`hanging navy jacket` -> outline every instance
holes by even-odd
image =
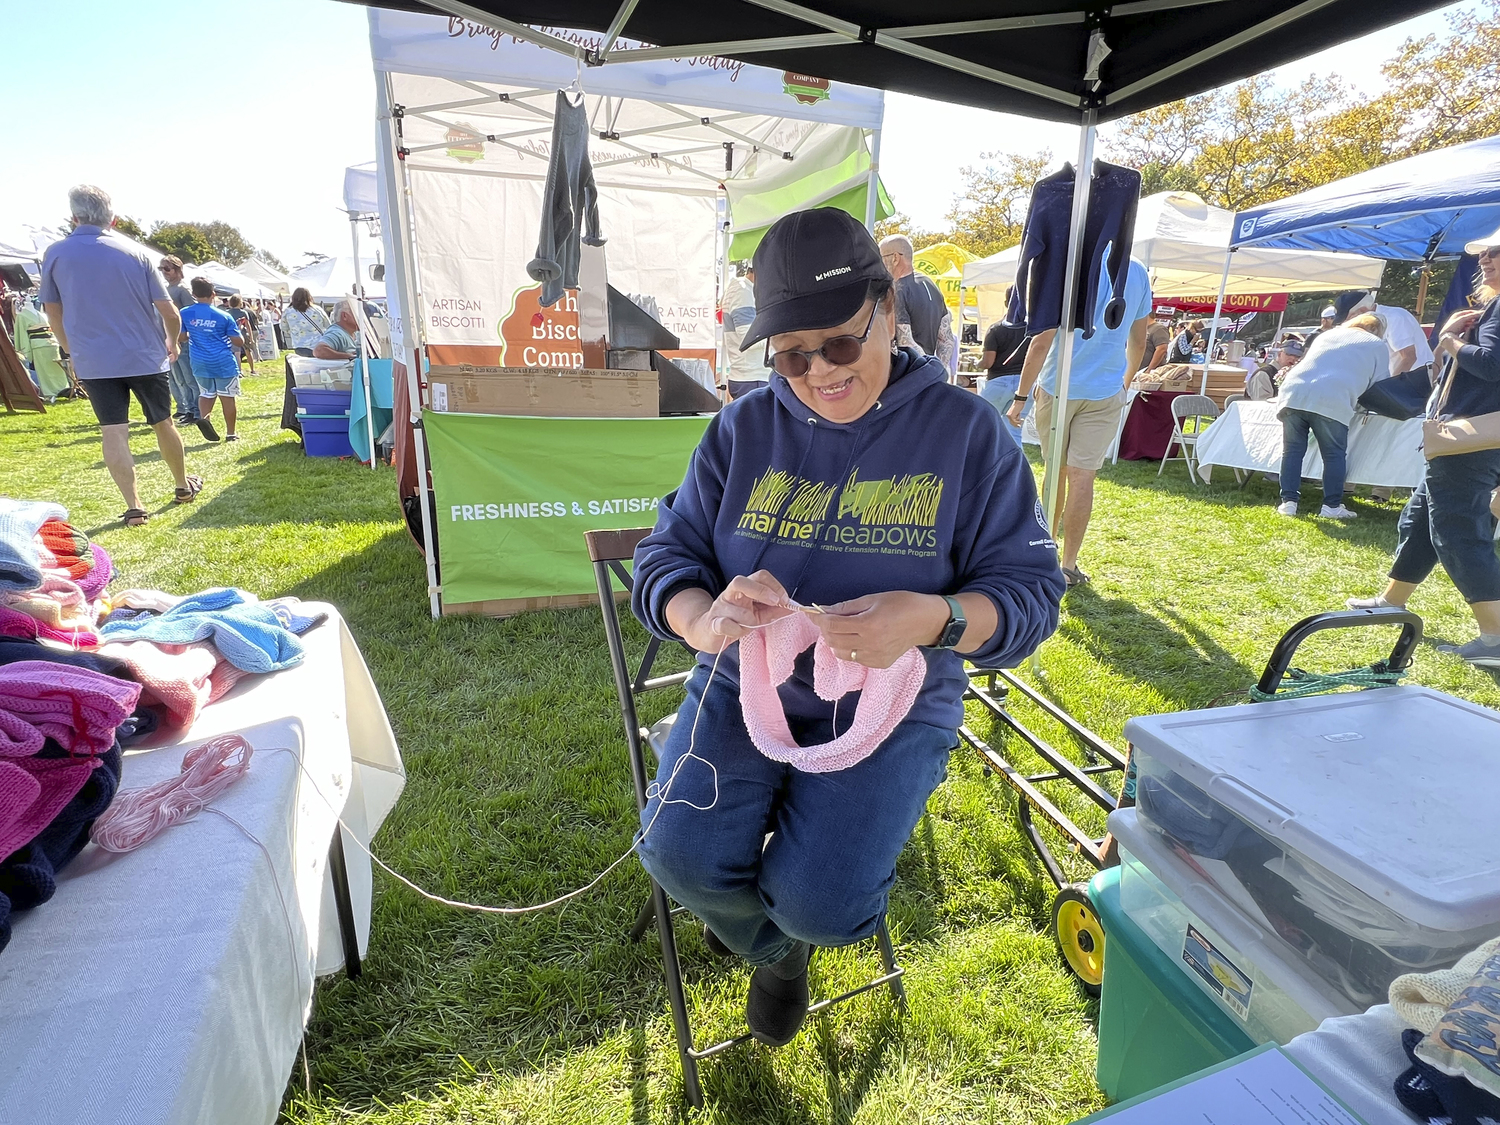
[[[1095,160],[1083,241],[1083,273],[1076,292],[1074,323],[1086,340],[1093,336],[1099,288],[1107,275],[1111,296],[1104,313],[1104,324],[1112,330],[1118,327],[1125,313],[1124,289],[1129,265],[1141,180],[1139,171]],[[1006,319],[1013,323],[1025,323],[1028,336],[1060,327],[1075,176],[1070,163],[1058,172],[1037,182],[1034,188],[1023,233],[1020,259]]]
[[[596,246],[606,242],[600,235],[597,187],[588,154],[589,128],[582,95],[575,106],[565,90],[557,93],[548,170],[543,188],[542,221],[536,257],[526,266],[529,276],[542,283],[539,304],[549,308],[561,297],[564,290],[577,287],[581,241]]]

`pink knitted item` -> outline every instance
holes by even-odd
[[[740,697],[744,721],[752,742],[767,757],[808,773],[832,772],[853,766],[874,752],[907,715],[927,676],[926,660],[916,648],[906,651],[889,669],[873,669],[837,658],[814,623],[801,613],[793,613],[767,627],[750,632],[740,642]],[[850,728],[827,743],[801,748],[793,738],[776,688],[791,676],[797,656],[814,645],[814,690],[819,697],[832,702],[855,690],[861,693]]]
[[[92,601],[97,599],[113,576],[113,567],[112,560],[105,550],[97,544],[91,543],[90,548],[95,564],[89,572],[76,581],[83,594]]]
[[[81,789],[99,763],[98,758],[47,758],[29,757],[0,763],[0,810],[8,806],[14,810],[9,819],[0,811],[0,860],[40,835]]]
[[[35,728],[42,736],[54,739],[64,750],[76,755],[99,755],[114,746],[116,729],[135,708],[141,691],[140,685],[86,669],[43,660],[14,662],[0,667],[0,711]]]
[[[185,645],[159,645],[146,641],[109,642],[99,647],[99,655],[118,659],[126,664],[142,687],[140,703],[161,705],[169,715],[169,727],[176,729],[190,727],[210,698],[210,678],[218,661],[217,651],[205,643]]]

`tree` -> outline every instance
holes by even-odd
[[[128,216],[116,215],[114,221],[114,228],[121,233],[137,241],[143,242],[147,241],[147,233],[138,221]]]
[[[909,216],[901,212],[895,212],[890,218],[876,222],[874,230],[874,238],[878,242],[892,235],[904,235],[910,239],[914,249],[919,249],[937,242],[951,240],[949,232],[929,231],[915,227]]]
[[[253,257],[263,263],[277,270],[282,273],[288,273],[287,268],[281,260],[271,252],[263,248],[259,248],[254,251]]]
[[[329,259],[330,255],[314,251],[304,251],[303,255],[306,260],[302,263],[302,268],[320,263]]]
[[[1434,35],[1405,42],[1398,54],[1381,68],[1391,87],[1379,100],[1387,117],[1398,126],[1404,156],[1500,134],[1500,105],[1492,95],[1500,76],[1500,0],[1489,0],[1481,10],[1456,10],[1446,15],[1450,37],[1441,41]]]
[[[204,236],[200,226],[193,223],[170,223],[159,221],[153,224],[148,242],[164,253],[174,255],[185,262],[201,264],[215,258],[214,248]]]
[[[1045,150],[1038,154],[1028,156],[1008,153],[982,153],[979,159],[988,162],[981,166],[966,166],[960,170],[965,184],[947,215],[951,228],[947,238],[977,256],[987,256],[1019,243],[1032,188],[1052,162],[1052,152]]]
[[[164,236],[180,243],[185,241],[192,244],[195,256],[189,259],[177,249],[166,250],[193,262],[216,260],[232,267],[241,264],[253,254],[255,249],[234,226],[220,220],[207,223],[188,221],[170,222],[160,221],[153,225],[151,235],[152,243],[165,250],[160,240]],[[195,232],[196,238],[186,232]]]

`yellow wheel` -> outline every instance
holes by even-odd
[[[1053,931],[1065,963],[1080,980],[1086,992],[1092,996],[1100,995],[1103,973],[1105,937],[1102,925],[1083,886],[1074,885],[1063,888],[1055,898],[1053,909]]]

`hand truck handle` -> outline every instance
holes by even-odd
[[[1314,633],[1329,629],[1401,624],[1402,630],[1389,657],[1377,666],[1384,671],[1401,671],[1410,665],[1413,651],[1423,636],[1423,621],[1414,612],[1398,607],[1381,607],[1373,609],[1333,611],[1315,614],[1300,621],[1290,628],[1278,642],[1257,685],[1259,691],[1268,695],[1275,692],[1289,668],[1293,657],[1299,645]]]

